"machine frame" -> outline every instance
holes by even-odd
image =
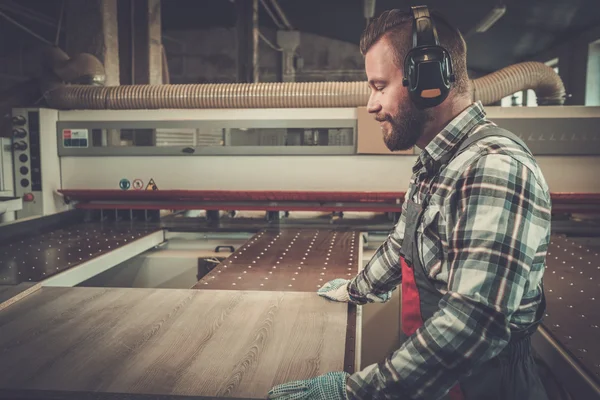
[[[360,139],[379,140],[381,134],[376,123],[366,130],[355,107],[331,109],[164,110],[104,110],[62,111],[42,109],[16,109],[12,115],[16,117],[39,111],[41,140],[42,190],[33,192],[37,200],[17,214],[17,218],[55,217],[68,209],[80,217],[79,223],[89,222],[96,211],[100,216],[100,224],[135,230],[140,226],[154,226],[161,231],[144,238],[139,245],[110,250],[105,254],[48,278],[41,286],[70,286],[134,257],[164,241],[166,232],[254,232],[264,228],[283,229],[293,226],[326,227],[339,230],[356,229],[380,234],[373,240],[385,240],[384,232],[393,227],[393,217],[371,226],[367,219],[344,224],[343,213],[348,211],[390,213],[399,212],[412,167],[419,151],[401,154],[367,151],[359,145]],[[566,213],[597,213],[600,208],[600,182],[596,175],[600,145],[600,107],[569,107],[514,108],[486,107],[489,119],[518,134],[529,146],[538,160],[553,194],[554,209]],[[352,128],[353,146],[232,146],[198,147],[186,152],[186,146],[158,147],[108,146],[97,148],[67,148],[63,146],[64,129],[151,129],[194,128],[200,125],[210,128]],[[578,366],[578,362],[544,327],[533,343],[543,361],[556,367],[555,375],[572,391],[583,390],[587,396],[600,395],[597,379]],[[207,217],[236,208],[240,210],[264,211],[267,216],[287,210],[330,213],[332,218],[317,220],[267,218],[211,220]],[[206,210],[206,218],[179,218],[178,213],[154,222],[134,218],[134,211],[165,210]],[[118,185],[121,179],[132,180],[139,178],[156,180],[159,190],[121,190]],[[0,237],[10,240],[24,222],[0,227]],[[32,191],[15,186],[16,196],[22,197]],[[14,159],[15,169],[23,166],[18,162]],[[566,374],[560,370],[566,366],[570,368]],[[33,227],[24,231],[37,232]]]

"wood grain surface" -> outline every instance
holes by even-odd
[[[293,380],[310,378],[324,373],[343,369],[347,314],[347,304],[326,301],[313,293],[245,291],[99,288],[44,288],[0,312],[0,389],[53,390],[157,394],[171,394],[226,397],[263,398],[273,385]]]
[[[356,231],[339,232],[341,231],[318,229],[284,229],[275,231],[263,231],[255,235],[251,239],[199,281],[193,288],[207,290],[211,289],[262,290],[315,292],[325,283],[336,278],[351,279],[358,272],[360,240],[360,233]]]
[[[41,283],[24,282],[19,284],[13,285],[0,285],[0,311],[7,307],[11,305],[41,288]]]

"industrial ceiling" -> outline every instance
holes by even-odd
[[[600,26],[600,9],[598,0],[508,0],[500,3],[506,5],[506,12],[487,32],[470,34],[475,25],[487,15],[499,2],[495,0],[431,0],[426,2],[412,1],[376,0],[375,15],[392,8],[407,8],[412,5],[427,4],[430,8],[439,10],[468,37],[469,68],[474,71],[487,73],[517,62],[529,59],[568,37],[595,26]],[[277,0],[295,29],[357,44],[366,23],[363,13],[363,0]],[[165,30],[192,27],[231,26],[235,24],[234,6],[231,1],[215,0],[163,0],[163,26]],[[260,23],[264,27],[276,28],[271,19],[261,6]],[[197,8],[197,13],[189,11]]]
[[[487,73],[517,62],[527,60],[549,48],[587,29],[600,25],[600,8],[597,0],[507,0],[501,3],[506,6],[506,13],[485,33],[471,33],[474,27],[499,2],[494,0],[430,0],[425,4],[440,11],[464,33],[468,34],[469,68],[474,72]],[[365,23],[362,0],[277,0],[295,29],[357,44]],[[230,27],[235,26],[235,10],[232,0],[162,0],[163,32],[179,29],[204,29],[217,26]],[[22,23],[40,35],[54,41],[57,23],[63,0],[0,0],[0,11]],[[20,29],[3,19],[0,28],[3,39],[0,44],[0,55],[7,55],[19,49],[19,43],[33,44],[37,41]],[[389,8],[402,8],[424,3],[412,1],[376,0],[375,15]],[[259,21],[262,28],[277,28],[262,6]]]

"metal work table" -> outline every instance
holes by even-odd
[[[158,231],[160,229],[138,228],[113,224],[89,223],[91,224],[80,224],[30,237],[0,246],[0,284],[7,285],[12,285],[24,282],[38,282],[67,269],[74,267],[140,238],[148,234]]]
[[[326,282],[336,278],[349,278],[355,276],[358,270],[361,239],[359,232],[338,232],[330,230],[304,230],[287,229],[278,231],[263,231],[257,234],[204,277],[193,287],[199,289],[273,290],[314,292]]]
[[[78,223],[66,225],[63,227],[27,236],[22,236],[12,240],[8,240],[0,246],[0,309],[5,306],[4,302],[15,301],[47,284],[51,284],[51,279],[60,280],[61,275],[68,271],[83,276],[93,274],[93,271],[82,271],[84,275],[73,268],[110,255],[116,255],[115,250],[121,250],[139,240],[160,232],[160,228],[127,224],[105,223]],[[100,268],[110,268],[107,259]],[[66,286],[72,285],[78,282],[68,284],[74,280],[67,277]]]
[[[600,331],[600,259],[597,252],[570,239],[563,236],[553,236],[548,250],[547,267],[544,277],[544,283],[547,300],[547,311],[540,331],[534,337],[534,346],[545,361],[561,372],[559,377],[574,395],[579,395],[583,399],[591,399],[600,398],[600,343],[598,339]]]

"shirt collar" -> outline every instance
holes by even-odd
[[[486,114],[480,101],[476,101],[464,110],[445,126],[443,130],[435,136],[419,155],[419,159],[413,168],[413,172],[417,172],[424,166],[428,173],[436,173],[441,165],[441,159],[445,156],[449,155],[453,150],[472,129],[483,122],[486,118]]]

